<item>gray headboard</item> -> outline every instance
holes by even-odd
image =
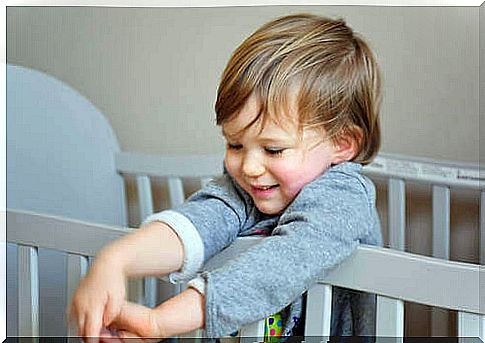
[[[126,225],[125,193],[123,179],[116,171],[114,157],[120,147],[109,123],[99,110],[79,93],[60,81],[41,72],[18,66],[7,65],[7,208],[26,210],[93,222],[116,225]],[[66,258],[59,253],[45,250],[39,252],[40,309],[43,314],[40,328],[42,336],[63,335],[65,306],[65,282]],[[16,272],[16,249],[8,245],[7,252],[7,329],[9,335],[15,335],[16,329],[13,319],[16,315],[16,288],[14,276]]]

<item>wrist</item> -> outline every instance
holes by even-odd
[[[157,332],[161,333],[163,337],[170,337],[196,330],[204,327],[205,319],[205,298],[206,297],[193,288],[187,288],[186,290],[153,309],[154,325],[157,329]]]
[[[100,251],[100,252],[95,258],[91,270],[95,272],[99,271],[103,273],[117,273],[115,274],[126,276],[126,267],[122,257],[117,255],[116,250],[112,249],[108,246]]]

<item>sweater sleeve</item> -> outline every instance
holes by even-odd
[[[268,316],[281,310],[304,292],[326,272],[340,263],[353,252],[360,240],[374,224],[367,192],[357,173],[354,175],[337,171],[328,171],[325,175],[304,187],[294,201],[281,216],[279,222],[272,235],[216,270],[205,272],[201,275],[206,281],[206,332],[209,337],[219,337],[230,333],[245,325]]]
[[[244,196],[227,173],[225,173],[188,198],[186,202],[175,208],[154,214],[145,219],[144,224],[154,220],[162,221],[171,227],[181,240],[184,250],[184,260],[181,270],[170,274],[167,278],[173,283],[187,281],[194,277],[208,259],[223,249],[234,241],[246,219],[246,205]]]

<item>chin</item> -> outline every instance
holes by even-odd
[[[277,208],[270,208],[262,206],[256,206],[261,213],[268,215],[277,215],[283,212],[284,210],[285,209]]]

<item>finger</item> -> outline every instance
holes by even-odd
[[[119,338],[117,330],[107,328],[103,328],[100,333],[100,342],[105,343],[123,343],[123,341]]]
[[[78,314],[77,325],[77,333],[80,337],[84,336],[85,322],[86,319],[84,313],[80,314]]]
[[[85,320],[84,332],[83,336],[88,337],[93,337],[94,339],[95,340],[90,340],[91,342],[96,343],[102,328],[102,311],[99,309],[93,309],[89,314]]]
[[[121,300],[117,300],[110,296],[109,296],[104,310],[103,319],[103,323],[106,327],[110,325],[113,321],[119,314],[120,313],[123,301]]]
[[[126,343],[156,343],[160,341],[160,338],[143,338],[139,336],[132,332],[125,330],[120,330],[118,333],[119,337],[126,340],[123,341]]]
[[[118,335],[122,340],[125,343],[146,343],[146,340],[141,338],[140,336],[132,332],[125,330],[120,330],[118,333]]]
[[[67,323],[66,323],[69,330],[69,335],[71,335],[75,332],[77,332],[78,322],[77,314],[76,316],[72,304],[70,304],[67,309],[66,312],[66,319]]]

